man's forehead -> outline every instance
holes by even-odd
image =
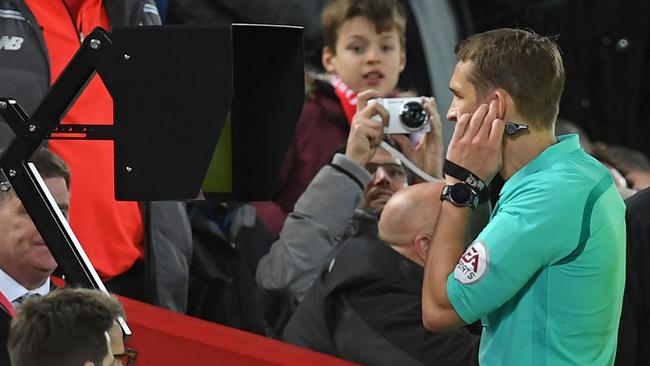
[[[464,61],[460,60],[462,61],[458,61],[456,65],[450,81],[450,90],[459,89],[465,87],[469,82],[469,77],[473,71],[475,66],[474,61]]]

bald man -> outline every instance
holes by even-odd
[[[442,203],[437,197],[426,193],[426,189],[431,189],[436,194],[440,193],[443,186],[441,183],[427,183],[413,186],[394,195],[386,205],[379,221],[379,237],[393,249],[423,267],[426,259],[426,253],[433,234],[433,228],[430,220],[436,220]]]
[[[477,365],[478,338],[463,329],[445,333],[431,333],[424,328],[421,319],[421,288],[426,251],[433,235],[433,229],[429,223],[437,219],[441,204],[439,197],[442,183],[423,183],[399,190],[386,203],[379,221],[379,236],[368,233],[348,240],[328,267],[323,270],[285,329],[283,336],[285,341],[362,364],[373,365]]]

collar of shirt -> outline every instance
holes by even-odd
[[[27,293],[38,294],[42,296],[46,295],[50,290],[50,280],[48,277],[44,283],[44,284],[33,290],[29,290],[27,289],[16,281],[14,279],[1,269],[0,270],[0,290],[5,296],[9,302],[13,302],[17,299],[27,294]]]
[[[534,159],[524,166],[509,179],[505,183],[501,191],[500,196],[503,196],[504,193],[516,188],[524,178],[541,170],[550,165],[554,162],[575,151],[581,149],[579,142],[579,138],[577,134],[572,134],[570,135],[563,135],[558,137],[558,142],[550,146]]]

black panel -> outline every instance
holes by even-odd
[[[115,149],[115,170],[116,198],[122,200],[161,200],[192,199],[197,196],[232,100],[232,78],[231,27],[162,27],[117,28],[112,32],[114,59],[119,62],[109,90],[113,96],[116,134]]]
[[[302,28],[273,26],[233,24],[234,99],[232,105],[233,195],[219,194],[219,192],[205,192],[207,198],[248,201],[269,199],[271,191],[276,182],[304,102],[304,65]]]

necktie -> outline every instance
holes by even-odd
[[[37,293],[35,293],[27,292],[27,293],[19,297],[13,301],[12,300],[12,304],[16,310],[19,307],[25,299],[36,296],[36,297],[40,297],[41,295]]]

